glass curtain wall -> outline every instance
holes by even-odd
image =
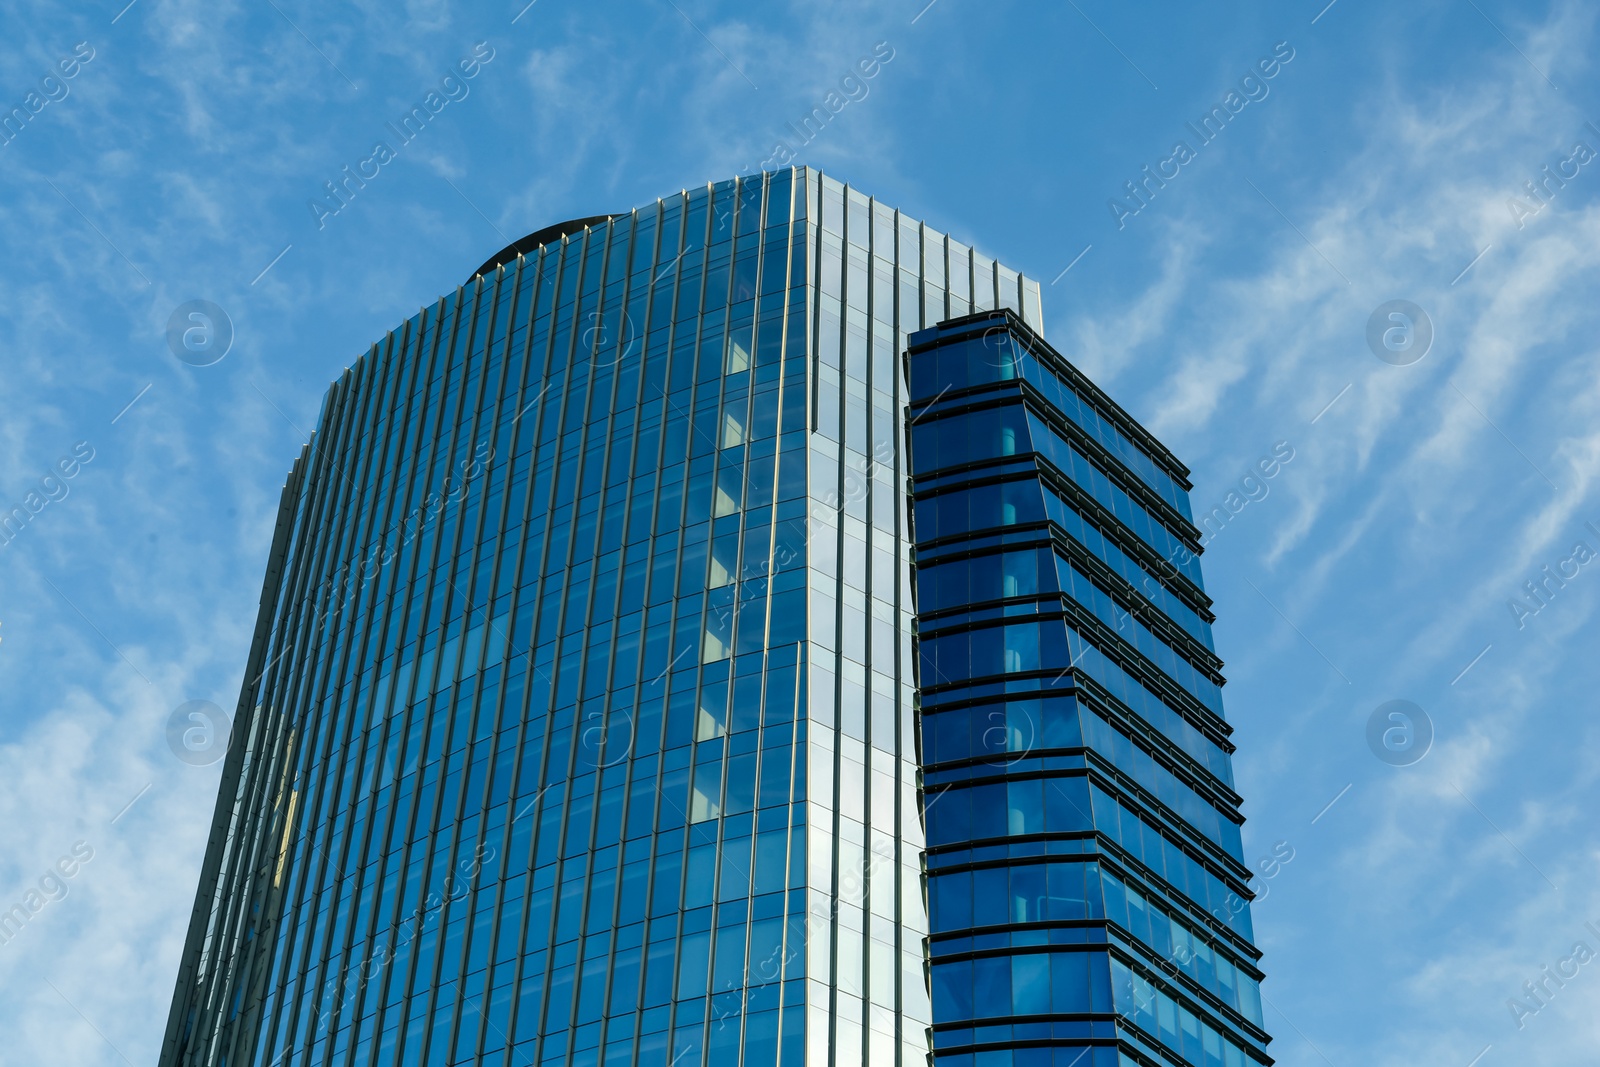
[[[1246,1067],[1268,1059],[1240,836],[1239,798],[1233,791],[1209,601],[1201,584],[1184,467],[1014,314],[998,311],[955,318],[912,336],[909,351],[917,609],[935,1062],[952,1067],[1127,1067],[1136,1065]]]
[[[809,901],[807,944],[808,1061],[809,1065],[926,1064],[930,1011],[925,963],[926,909],[921,871],[923,828],[917,790],[919,781],[907,479],[904,351],[911,331],[977,309],[1009,308],[1039,327],[1039,286],[954,240],[830,178],[811,176],[811,215],[817,231],[814,415],[810,473],[808,633]]]
[[[160,1062],[211,1067],[697,1064],[923,1063],[929,1045],[913,690],[902,353],[908,332],[972,309],[1008,307],[1038,326],[1038,285],[817,173],[801,168],[717,183],[596,223],[496,266],[406,321],[342,374],[285,486],[257,630]]]

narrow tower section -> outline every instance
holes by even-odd
[[[1161,1064],[1232,1067],[1267,1063],[1246,882],[1219,674],[1183,465],[1015,315],[999,310],[954,319],[912,335],[909,351],[911,460],[935,1058],[939,1064],[1104,1067]]]

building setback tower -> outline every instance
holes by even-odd
[[[519,1067],[911,1065],[1098,1067],[1267,1064],[1218,673],[1182,466],[1042,341],[1038,284],[814,171],[800,168],[745,177],[530,234],[388,336],[340,376],[285,486],[256,632],[160,1062],[166,1067]]]
[[[1240,1066],[1267,1061],[1237,809],[1214,649],[1182,464],[1022,322],[1004,309],[961,317],[911,335],[909,357],[920,706],[934,1029],[938,1063],[986,1065],[992,1049],[1016,1049],[1010,1063],[1064,1067],[1079,1053],[1062,1047],[1102,1038],[1134,1063]]]

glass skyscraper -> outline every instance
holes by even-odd
[[[337,380],[285,486],[260,613],[160,1062],[171,1067],[668,1065],[1056,1067],[1267,1063],[1227,737],[1183,467],[1041,340],[1039,284],[815,171],[799,167],[729,181],[530,234],[380,341]]]

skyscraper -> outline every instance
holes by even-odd
[[[162,1055],[164,1066],[778,1064],[782,1067],[950,1062],[965,1067],[1264,1062],[1237,816],[1183,468],[1040,340],[1039,285],[813,170],[796,168],[715,184],[623,214],[574,220],[520,240],[377,344],[338,379],[285,487],[252,650]]]
[[[1184,466],[1009,310],[970,314],[912,335],[908,352],[921,725],[935,1046],[939,1063],[987,1064],[999,1049],[1016,1050],[996,1062],[1065,1067],[1090,1039],[1105,1040],[1092,1062],[1242,1066],[1267,1061],[1237,810],[1207,598],[1202,589]]]

